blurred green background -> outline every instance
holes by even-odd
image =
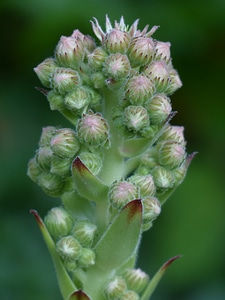
[[[182,258],[174,263],[168,271],[153,296],[153,300],[213,300],[225,300],[225,198],[224,184],[225,156],[225,98],[224,94],[225,80],[225,0],[178,1],[156,0],[82,0],[2,0],[0,6],[1,38],[0,55],[1,59],[0,78],[0,256],[0,300],[61,300],[51,260],[33,217],[29,213],[29,208],[36,208],[43,217],[50,207],[58,205],[57,200],[48,198],[26,175],[27,162],[34,154],[38,142],[42,127],[49,125],[67,125],[59,113],[50,111],[46,99],[33,87],[41,86],[32,68],[51,55],[61,35],[70,35],[77,27],[82,33],[93,35],[89,20],[95,16],[104,27],[105,13],[113,20],[123,15],[127,24],[131,24],[135,19],[140,18],[139,24],[142,29],[146,24],[161,26],[153,37],[163,41],[170,41],[174,67],[178,70],[184,86],[172,96],[173,108],[179,112],[171,122],[175,125],[185,125],[188,152],[199,151],[192,163],[185,181],[165,205],[162,213],[150,231],[144,234],[138,265],[151,275],[169,258],[177,254],[183,254]]]

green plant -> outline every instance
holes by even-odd
[[[182,85],[178,73],[173,67],[170,55],[170,43],[156,41],[151,37],[157,28],[155,25],[149,32],[147,26],[140,32],[137,20],[130,26],[125,25],[123,17],[113,26],[106,16],[106,33],[102,29],[95,18],[92,23],[93,31],[100,42],[98,46],[90,36],[82,34],[79,30],[75,30],[70,37],[62,36],[56,48],[54,57],[46,59],[34,69],[41,82],[46,87],[38,89],[47,97],[51,110],[57,110],[72,124],[72,128],[61,128],[50,126],[43,129],[35,157],[29,161],[28,174],[32,180],[40,186],[47,195],[61,198],[63,205],[50,209],[43,221],[35,210],[31,210],[37,221],[54,262],[59,284],[63,299],[120,300],[138,299],[143,300],[149,299],[156,286],[167,268],[178,256],[173,257],[165,263],[151,280],[145,272],[135,268],[138,249],[143,232],[150,229],[154,221],[161,211],[161,207],[179,184],[183,181],[188,167],[194,155],[187,155],[182,126],[171,126],[170,122],[174,114],[169,96]]]

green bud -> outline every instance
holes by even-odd
[[[138,198],[138,187],[133,184],[130,182],[123,180],[121,181],[117,181],[112,184],[109,191],[109,198],[112,205],[118,209],[122,208],[125,205],[130,201],[135,199]]]
[[[32,180],[36,183],[38,183],[38,181],[39,175],[40,175],[42,171],[38,163],[37,162],[36,157],[35,157],[31,159],[30,160],[28,164],[28,169],[27,174],[31,179]]]
[[[167,168],[172,169],[179,167],[184,161],[186,157],[186,154],[185,149],[183,145],[178,143],[167,141],[163,143],[162,144],[159,149],[158,156],[159,163],[163,166]]]
[[[126,284],[125,280],[121,277],[118,276],[109,282],[105,289],[105,292],[107,299],[112,300],[120,299],[120,298],[124,293],[126,290]]]
[[[129,290],[125,292],[122,296],[121,298],[120,296],[120,300],[139,300],[140,298],[140,297],[135,291]]]
[[[97,226],[93,223],[83,220],[85,221],[77,221],[74,226],[72,233],[72,234],[79,242],[83,247],[91,247],[96,234],[97,228]]]
[[[92,249],[88,248],[82,248],[81,255],[79,257],[78,261],[79,267],[83,268],[87,268],[95,264],[95,253]]]
[[[156,190],[153,178],[150,174],[144,176],[136,174],[130,177],[129,176],[129,181],[137,186],[138,186],[140,193],[140,197],[143,198],[148,196],[152,196],[154,195]]]
[[[147,197],[142,200],[143,212],[142,219],[143,223],[142,226],[142,230],[145,231],[149,229],[152,225],[152,222],[157,218],[161,211],[161,206],[159,200],[155,197]]]
[[[84,58],[85,53],[85,49],[81,39],[79,36],[75,37],[70,37],[62,36],[56,47],[55,54],[55,56],[59,64],[64,67],[74,68],[76,69],[82,62]]]
[[[73,227],[73,218],[71,214],[66,210],[62,207],[53,207],[47,214],[44,219],[46,226],[48,230],[55,240],[57,240],[64,236],[65,236],[69,235]]]
[[[91,98],[90,95],[89,91],[85,86],[82,86],[78,87],[73,90],[65,96],[65,106],[70,110],[75,111],[79,111],[85,109],[90,103]]]
[[[92,68],[96,70],[100,70],[102,67],[108,55],[104,50],[102,47],[97,47],[93,52],[88,55],[88,63]]]
[[[37,161],[39,165],[41,168],[42,169],[46,171],[49,171],[51,167],[52,158],[54,154],[53,153],[52,149],[48,146],[44,146],[46,147],[40,147],[37,151],[36,155]]]
[[[50,173],[56,174],[62,177],[63,178],[68,177],[71,173],[71,166],[72,162],[71,159],[69,159],[61,158],[57,156],[53,156],[51,163]]]
[[[180,126],[173,126],[169,124],[168,124],[163,131],[163,132],[160,137],[158,141],[170,141],[175,142],[180,144],[185,145],[184,131],[184,127]]]
[[[50,105],[50,109],[53,110],[57,110],[61,111],[61,110],[65,109],[64,98],[62,95],[57,92],[53,90],[52,90],[48,92],[47,97],[48,100]]]
[[[53,152],[58,156],[62,158],[73,158],[78,151],[80,146],[75,133],[72,129],[68,128],[63,128],[56,131],[55,135],[51,140],[50,145]]]
[[[95,154],[97,153],[85,152],[83,152],[79,154],[79,157],[85,166],[90,170],[93,175],[97,175],[100,171],[102,167],[102,160],[99,155]]]
[[[51,58],[47,58],[35,68],[34,69],[34,70],[42,84],[46,87],[49,88],[51,87],[51,83],[52,73],[56,70],[54,69],[58,68],[58,65],[55,60],[56,59]]]
[[[101,72],[96,72],[91,74],[91,78],[92,84],[95,89],[101,89],[105,87],[106,86],[105,77],[103,73]]]
[[[90,110],[88,114],[84,114],[82,118],[78,121],[77,130],[78,134],[78,138],[81,143],[86,144],[97,147],[102,146],[107,143],[108,143],[109,135],[109,129],[107,121],[104,119],[100,113],[94,113]]]
[[[146,106],[147,109],[149,113],[151,123],[156,124],[160,124],[165,122],[168,118],[172,110],[171,104],[170,103],[170,99],[163,94],[158,94],[151,99],[150,100]]]
[[[104,65],[104,71],[106,75],[116,80],[122,79],[126,78],[130,71],[130,64],[128,59],[127,56],[119,53],[115,53],[117,54],[112,54],[109,56],[107,58]]]
[[[63,262],[64,266],[68,272],[74,272],[76,271],[78,267],[77,265],[77,261],[71,260],[66,260]]]
[[[149,64],[152,60],[154,56],[155,50],[153,39],[147,37],[140,36],[133,38],[133,39],[128,50],[128,56],[130,60],[131,66],[134,67],[145,65]]]
[[[63,260],[68,261],[76,261],[80,256],[82,252],[82,248],[78,241],[73,237],[71,236],[65,236],[67,237],[62,237],[56,244],[56,249],[59,255]]]
[[[154,61],[146,67],[143,72],[153,81],[158,92],[160,92],[164,91],[169,87],[170,83],[170,75],[168,67],[165,61]]]
[[[133,130],[134,132],[138,132],[146,128],[150,123],[149,116],[147,110],[142,106],[128,106],[124,111],[124,124],[129,130]]]
[[[146,76],[142,74],[138,75],[136,75],[129,78],[125,86],[125,94],[126,98],[130,101],[132,105],[143,105],[147,100],[151,98],[154,92],[154,86],[151,80]]]
[[[78,73],[78,72],[68,68],[57,68],[53,74],[52,79],[52,88],[54,89],[61,94],[65,94],[73,89],[81,83],[81,79]]]
[[[165,42],[157,41],[155,43],[155,60],[164,60],[165,62],[169,62],[170,58],[170,48],[171,44],[169,42]]]
[[[104,42],[104,46],[108,52],[113,53],[125,53],[127,50],[130,44],[130,35],[126,32],[116,28],[113,28],[106,36]]]
[[[149,276],[144,272],[140,269],[129,269],[123,273],[123,276],[126,282],[128,289],[135,291],[136,293],[140,293],[143,291],[147,284],[149,280]]]
[[[39,147],[49,146],[51,140],[54,135],[56,130],[57,130],[57,128],[53,126],[48,126],[43,128],[42,127],[42,131],[41,136],[39,142]]]
[[[187,168],[186,162],[185,161],[182,165],[177,168],[173,170],[173,174],[175,182],[175,185],[177,185],[181,184],[185,177],[186,176]]]
[[[46,194],[52,197],[57,197],[61,196],[64,191],[64,184],[65,184],[61,177],[61,176],[47,172],[42,172],[39,177],[38,179],[38,183],[39,185],[43,190]]]
[[[162,166],[156,166],[152,171],[151,173],[153,177],[156,187],[162,189],[166,189],[170,188],[174,186],[174,178],[173,173],[169,170]]]
[[[182,83],[178,74],[176,70],[172,69],[171,71],[170,69],[170,83],[166,90],[166,93],[170,95],[172,94],[178,89],[182,86]]]

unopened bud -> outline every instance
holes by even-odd
[[[109,56],[107,58],[104,65],[104,71],[106,75],[116,80],[126,78],[130,71],[130,64],[128,59],[127,56],[119,53],[115,53],[117,54],[112,54]]]
[[[52,157],[53,157],[53,153],[52,149],[48,146],[44,146],[46,147],[41,147],[38,149],[36,154],[37,160],[38,163],[41,168],[46,171],[49,171],[51,167]]]
[[[65,236],[69,235],[73,227],[73,218],[71,214],[66,210],[62,207],[54,207],[46,215],[44,220],[47,228],[50,233],[55,240],[57,240],[64,236]]]
[[[39,147],[49,146],[51,140],[55,133],[57,129],[56,127],[52,126],[49,126],[42,128],[42,131],[41,136],[39,142]]]
[[[59,110],[59,111],[64,109],[65,107],[64,100],[64,96],[60,94],[54,90],[50,90],[47,95],[47,99],[48,99],[50,105],[50,109],[53,110]]]
[[[104,50],[102,47],[97,47],[93,52],[88,55],[88,63],[92,68],[96,70],[100,70],[102,67],[108,55]]]
[[[158,60],[163,60],[167,62],[170,60],[170,48],[171,44],[168,42],[166,42],[156,41],[155,48],[155,59]]]
[[[56,244],[56,249],[59,255],[62,259],[62,260],[69,261],[75,261],[80,257],[82,250],[82,248],[78,241],[73,237],[71,236],[65,236],[67,237],[62,237]]]
[[[55,135],[51,140],[50,145],[53,152],[58,156],[62,158],[70,158],[74,157],[77,152],[78,151],[80,146],[75,133],[72,129],[68,128],[63,128],[56,131]]]
[[[154,86],[151,80],[146,76],[142,74],[143,75],[137,75],[129,78],[125,86],[125,94],[126,98],[130,101],[132,105],[141,105],[145,104],[146,101],[151,98],[153,93],[154,93]]]
[[[174,186],[174,177],[172,171],[169,170],[162,166],[156,166],[152,171],[151,173],[153,177],[156,187],[162,189],[166,189],[170,188]]]
[[[184,131],[184,127],[182,126],[175,126],[168,124],[164,130],[163,131],[162,135],[160,136],[158,141],[170,141],[175,142],[180,144],[185,145]]]
[[[172,71],[170,71],[170,83],[167,88],[166,91],[166,93],[170,95],[172,94],[178,89],[182,86],[182,83],[180,78],[176,70],[172,69]]]
[[[128,106],[124,111],[124,123],[126,127],[130,130],[133,130],[134,132],[138,132],[146,128],[150,124],[149,115],[146,109],[142,106]]]
[[[148,196],[152,196],[154,195],[156,190],[153,178],[150,174],[144,176],[136,174],[129,178],[129,181],[137,186],[139,186],[138,187],[140,191],[140,197],[143,198]]]
[[[28,169],[27,174],[34,182],[38,183],[38,179],[40,174],[41,174],[42,170],[37,162],[36,157],[35,157],[31,159],[30,160],[28,164]]]
[[[146,286],[149,280],[149,276],[144,272],[140,269],[129,269],[123,273],[123,276],[126,282],[128,289],[135,291],[137,293],[141,293]]]
[[[186,157],[186,154],[185,149],[183,145],[178,143],[167,141],[163,143],[159,149],[158,156],[159,163],[163,166],[167,168],[172,169],[179,167],[183,162]]]
[[[125,292],[120,298],[120,300],[139,300],[140,298],[140,297],[135,291],[129,290]]]
[[[87,268],[95,264],[95,253],[92,249],[88,248],[82,248],[82,250],[78,260],[79,267],[83,268]]]
[[[81,38],[77,37],[68,37],[62,36],[56,47],[55,54],[55,56],[60,65],[65,67],[74,68],[76,69],[82,62],[84,58],[85,53],[84,48]]]
[[[39,177],[38,179],[38,183],[39,185],[43,190],[46,194],[52,197],[58,197],[62,195],[64,191],[63,189],[64,187],[65,182],[62,179],[62,177],[56,174],[53,174],[49,172],[42,172]]]
[[[97,230],[97,226],[93,223],[83,220],[85,221],[77,221],[74,226],[72,233],[75,238],[79,241],[82,246],[87,247],[91,247],[92,244]]]
[[[118,276],[109,282],[105,289],[105,293],[107,297],[107,299],[111,300],[120,299],[121,295],[125,292],[127,287],[126,284],[125,280],[121,277]]]
[[[98,155],[95,153],[86,152],[82,152],[79,156],[80,159],[86,167],[90,170],[93,175],[97,175],[100,171],[102,167],[102,160],[99,155]]]
[[[34,70],[42,84],[46,87],[49,88],[51,87],[51,81],[52,75],[56,68],[58,68],[58,65],[54,58],[47,58],[35,68],[34,69]]]
[[[114,28],[106,35],[104,43],[104,46],[109,53],[125,53],[127,50],[130,44],[130,36],[127,32]]]
[[[149,229],[152,225],[152,222],[157,218],[161,211],[161,206],[159,200],[155,197],[147,197],[142,200],[143,209],[142,222],[142,230],[145,231]]]
[[[109,130],[107,121],[103,118],[101,114],[97,113],[94,114],[91,110],[88,114],[84,114],[82,118],[79,121],[77,127],[79,141],[82,143],[97,147],[102,146],[108,142],[109,134]]]
[[[51,163],[50,173],[56,174],[62,177],[63,178],[68,177],[71,173],[71,166],[72,162],[71,159],[61,158],[57,156],[53,156]]]
[[[87,107],[90,103],[91,99],[89,91],[83,86],[79,86],[81,87],[78,87],[73,90],[65,96],[65,105],[69,110],[74,111],[78,111],[83,109]]]
[[[138,66],[145,65],[149,64],[152,60],[154,56],[155,50],[154,43],[152,38],[144,37],[140,36],[133,39],[128,50],[128,54],[130,61],[132,67],[136,67]]]
[[[149,113],[151,123],[156,124],[160,124],[166,121],[170,114],[172,110],[171,104],[170,103],[170,99],[163,94],[158,94],[155,96],[148,102],[147,107],[146,107]]]
[[[109,195],[110,202],[112,203],[113,207],[115,207],[119,209],[123,207],[125,205],[130,201],[135,199],[138,198],[138,187],[133,184],[130,182],[123,180],[124,181],[120,181],[114,182],[110,188]]]
[[[73,89],[81,83],[81,80],[79,74],[74,70],[67,68],[57,68],[53,74],[52,79],[52,85],[53,89],[54,89],[61,94],[65,94]]]

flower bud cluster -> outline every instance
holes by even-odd
[[[78,268],[87,268],[95,263],[95,253],[92,247],[96,235],[97,229],[95,224],[87,220],[75,221],[72,214],[68,210],[61,206],[62,207],[55,207],[50,210],[45,217],[45,224],[49,232],[53,238],[55,242],[57,251],[59,255],[63,261],[68,271],[74,271]]]
[[[136,300],[140,299],[142,293],[144,289],[147,285],[149,281],[149,276],[144,272],[140,269],[127,269],[126,271],[119,276],[117,276],[111,279],[111,280],[107,285],[104,290],[105,294],[107,300],[131,300]]]

